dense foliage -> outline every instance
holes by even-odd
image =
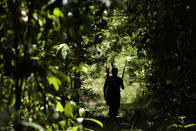
[[[78,111],[77,107],[72,100],[79,104],[79,88],[81,84],[80,77],[80,72],[86,72],[87,68],[83,61],[87,60],[94,51],[90,53],[91,46],[97,41],[92,40],[88,42],[82,41],[82,38],[86,35],[91,36],[91,33],[96,32],[93,26],[99,25],[100,22],[94,23],[95,12],[97,17],[101,15],[107,4],[100,1],[94,3],[91,1],[76,1],[58,0],[36,1],[32,0],[28,1],[24,0],[4,0],[0,2],[0,8],[1,12],[0,17],[1,28],[0,39],[0,68],[1,72],[0,77],[1,84],[0,87],[1,97],[0,101],[1,105],[1,114],[6,114],[3,118],[2,126],[14,127],[18,131],[22,127],[21,123],[28,122],[36,122],[48,129],[52,129],[83,128],[80,123],[83,121],[77,121],[77,117],[82,117]],[[87,62],[91,63],[96,60],[92,58]],[[27,125],[36,127],[36,124],[32,125],[27,123]],[[11,121],[11,125],[6,121]],[[24,122],[19,121],[21,118]]]
[[[166,121],[166,126],[173,124],[170,128],[176,127],[180,129],[182,128],[195,126],[194,122],[196,119],[194,112],[196,109],[195,71],[196,61],[195,55],[196,49],[195,44],[196,40],[195,35],[196,26],[194,23],[196,20],[196,2],[192,0],[183,1],[179,0],[127,0],[123,1],[117,0],[88,0],[84,1],[76,0],[47,0],[43,1],[27,0],[1,0],[0,5],[0,110],[0,129],[7,129],[12,128],[19,130],[24,127],[30,129],[36,128],[40,130],[48,129],[49,130],[59,129],[64,130],[83,130],[85,128],[81,121],[87,120],[91,120],[103,127],[102,123],[94,119],[84,118],[84,110],[81,106],[88,95],[96,97],[88,87],[93,79],[99,78],[106,65],[110,67],[117,66],[122,73],[123,64],[127,59],[127,68],[128,76],[126,79],[128,84],[139,83],[142,94],[134,103],[139,105],[143,101],[146,105],[144,110],[150,110],[148,115],[153,122]],[[157,129],[162,125],[157,123],[153,129]]]
[[[141,29],[139,29],[139,33],[134,36],[135,40],[132,44],[137,47],[139,51],[145,51],[143,57],[153,61],[146,69],[146,86],[152,93],[151,97],[154,108],[155,108],[159,111],[158,116],[163,118],[167,121],[173,122],[178,121],[177,123],[183,118],[183,124],[188,124],[194,122],[196,118],[194,111],[196,109],[196,105],[195,100],[196,100],[195,79],[195,63],[196,65],[195,52],[196,48],[195,43],[195,31],[196,27],[194,23],[196,19],[195,10],[195,6],[196,4],[194,0],[184,1],[176,0],[166,1],[168,0],[156,1],[150,0],[152,1],[146,1],[138,5],[138,3],[133,4],[132,1],[129,1],[130,7],[129,5],[128,14],[130,17],[130,21],[136,22]],[[135,16],[135,12],[140,15]],[[177,119],[181,119],[179,121]]]

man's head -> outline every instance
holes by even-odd
[[[112,74],[113,76],[117,76],[118,72],[118,69],[116,68],[112,68]]]

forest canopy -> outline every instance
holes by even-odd
[[[196,44],[196,27],[195,23],[196,19],[196,0],[188,0],[184,1],[180,0],[43,0],[1,0],[0,3],[0,110],[0,130],[7,130],[11,129],[20,130],[25,127],[30,130],[83,130],[87,129],[83,121],[92,121],[103,127],[102,122],[92,118],[85,117],[85,102],[100,97],[93,93],[92,81],[101,78],[103,82],[105,80],[105,67],[118,67],[120,73],[123,72],[124,63],[127,61],[125,83],[132,87],[136,82],[139,86],[138,96],[133,103],[136,105],[143,103],[147,105],[142,108],[134,108],[134,115],[126,116],[136,120],[137,115],[145,112],[145,115],[140,116],[155,124],[148,127],[153,130],[164,129],[177,129],[181,130],[186,129],[194,129],[196,117],[194,113],[196,109]],[[140,130],[148,130],[144,126]],[[102,88],[103,84],[98,87]]]

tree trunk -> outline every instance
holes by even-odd
[[[15,89],[16,87],[15,91],[16,99],[15,106],[16,110],[19,110],[21,105],[21,91],[22,83],[23,83],[21,79],[20,83],[19,85],[19,80],[17,77],[15,84]]]
[[[14,38],[14,42],[16,54],[15,55],[15,61],[16,65],[15,66],[15,70],[16,70],[18,58],[20,54],[19,51],[18,47],[20,42],[20,38],[19,33],[20,32],[19,25],[19,10],[18,10],[20,3],[20,1],[16,1],[8,0],[8,6],[11,11],[13,16],[12,17],[14,18],[12,19],[13,21]],[[22,77],[20,82],[20,78],[17,75],[19,74],[14,74],[15,76],[14,75],[15,83],[15,101],[16,99],[15,106],[16,110],[19,110],[20,109],[21,101],[21,90],[22,82]]]
[[[79,30],[79,28],[75,29],[75,37],[76,35],[75,39],[76,47],[75,45],[74,56],[75,54],[74,64],[76,68],[74,72],[74,82],[73,86],[74,90],[74,100],[78,105],[79,103],[79,89],[81,85],[80,82],[81,84],[80,79],[80,71],[81,55],[81,46],[82,38],[81,34]]]

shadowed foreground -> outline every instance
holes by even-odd
[[[155,113],[154,113],[146,108],[140,108],[136,107],[132,104],[127,104],[125,103],[121,104],[121,106],[119,112],[119,116],[116,118],[110,119],[107,115],[108,110],[107,105],[106,107],[104,103],[100,103],[95,105],[93,110],[91,115],[90,113],[88,117],[93,118],[102,122],[103,124],[103,128],[94,122],[89,121],[85,121],[83,122],[84,126],[90,129],[97,131],[175,131],[179,129],[172,127],[173,123],[166,119],[163,119],[161,112]],[[184,131],[195,131],[195,127],[191,127],[189,128],[183,130]],[[181,129],[178,130],[180,131],[181,131]]]
[[[148,120],[148,116],[147,116],[141,112],[137,112],[137,114],[133,107],[133,105],[129,104],[121,104],[121,107],[119,111],[119,116],[116,118],[112,118],[112,119],[107,116],[108,109],[103,102],[98,104],[96,104],[93,114],[91,114],[87,117],[90,117],[100,121],[103,123],[103,128],[100,127],[100,126],[93,122],[88,121],[84,121],[83,125],[84,124],[87,127],[96,131],[129,131],[133,130],[137,131],[144,130],[151,130],[151,124]]]

